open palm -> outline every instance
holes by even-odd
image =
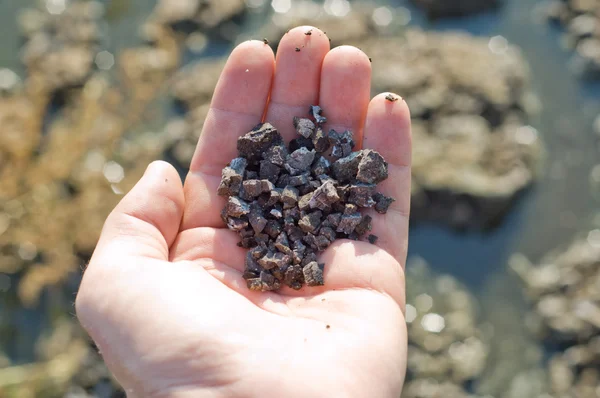
[[[286,34],[279,45],[276,62],[272,50],[261,41],[248,41],[235,48],[220,78],[184,187],[174,169],[163,161],[151,164],[145,175],[109,216],[76,301],[78,318],[98,345],[108,365],[131,397],[399,397],[406,363],[406,341],[403,264],[406,256],[410,185],[410,116],[404,101],[388,101],[383,94],[370,101],[371,64],[366,55],[354,47],[339,47],[330,51],[328,38],[318,29],[299,26]],[[340,240],[323,253],[320,262],[325,263],[325,286],[265,293],[249,291],[242,276],[245,251],[237,246],[238,236],[225,228],[219,214],[225,200],[216,194],[223,166],[236,155],[236,140],[263,119],[271,122],[288,141],[295,135],[291,118],[306,115],[311,104],[321,104],[328,119],[327,128],[353,131],[358,146],[378,150],[389,163],[389,179],[380,185],[381,192],[397,199],[385,216],[373,212],[373,231],[380,238],[377,244]]]

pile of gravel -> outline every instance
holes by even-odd
[[[83,85],[97,67],[102,68],[110,68],[114,62],[114,56],[107,52],[99,52],[104,36],[104,5],[98,1],[68,2],[66,6],[58,4],[54,6],[31,8],[26,8],[21,11],[18,17],[19,27],[25,42],[21,53],[22,59],[32,79],[38,79],[44,82],[47,91],[57,91]],[[53,10],[52,7],[64,7],[64,10]]]
[[[537,105],[536,98],[529,92],[528,67],[518,49],[498,38],[492,41],[460,33],[432,33],[410,28],[402,37],[370,38],[353,43],[365,51],[373,60],[373,87],[376,92],[391,91],[401,94],[409,105],[413,121],[413,161],[412,214],[413,220],[428,220],[447,223],[458,228],[470,227],[485,228],[494,226],[508,210],[516,198],[535,181],[542,153],[542,146],[538,132],[528,124],[530,115],[535,112]]]
[[[371,230],[372,216],[360,212],[360,208],[371,208],[385,214],[393,199],[375,191],[376,185],[388,177],[388,165],[379,153],[369,149],[353,152],[355,144],[350,131],[339,133],[334,130],[323,130],[326,119],[318,106],[313,106],[310,111],[312,118],[294,118],[294,125],[299,136],[286,145],[275,127],[268,123],[261,124],[237,140],[238,155],[223,171],[218,193],[228,199],[221,215],[228,228],[239,233],[241,238],[240,247],[249,248],[244,276],[250,289],[262,291],[277,290],[284,284],[294,289],[301,289],[304,284],[311,286],[323,285],[323,264],[317,263],[317,255],[338,239],[350,239],[357,240]],[[373,244],[378,239],[374,234],[366,238]]]

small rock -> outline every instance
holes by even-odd
[[[284,284],[296,290],[300,290],[304,282],[304,277],[303,268],[299,265],[295,264],[288,267],[284,274],[284,279],[283,277]]]
[[[292,153],[293,152],[301,148],[305,148],[309,150],[315,149],[311,139],[309,139],[302,137],[298,137],[298,138],[291,140],[289,145],[289,149]]]
[[[248,279],[247,281],[248,289],[256,291],[272,291],[280,289],[280,282],[271,274],[262,270],[258,279]]]
[[[288,183],[291,186],[297,187],[302,186],[308,183],[309,174],[307,173],[306,173],[290,177]]]
[[[333,213],[328,215],[326,219],[323,223],[323,226],[330,227],[336,230],[341,220],[342,214],[340,213]]]
[[[227,227],[231,230],[237,232],[238,232],[244,229],[248,226],[248,221],[243,219],[232,217],[227,220]]]
[[[348,202],[355,204],[360,207],[367,208],[373,207],[376,203],[373,198],[375,190],[375,184],[362,184],[354,184],[349,187],[349,193]]]
[[[297,189],[291,186],[286,186],[283,191],[282,194],[282,201],[284,205],[289,207],[294,206],[297,202],[298,204],[299,197],[299,193]]]
[[[256,234],[262,233],[268,221],[263,215],[261,209],[256,206],[251,206],[250,212],[248,216],[249,222]]]
[[[323,117],[322,115],[322,111],[321,107],[317,106],[311,106],[310,111],[310,113],[319,125],[321,125],[327,122],[327,118]]]
[[[311,199],[313,195],[313,193],[307,193],[300,198],[298,202],[298,207],[301,211],[305,211],[311,208],[309,204]]]
[[[322,212],[317,210],[302,217],[298,223],[298,226],[305,232],[314,234],[318,229],[321,223]]]
[[[279,252],[268,252],[265,256],[258,260],[258,264],[264,268],[265,270],[269,270],[278,267],[280,268],[290,264],[292,259],[287,255],[283,253]]]
[[[324,264],[319,264],[315,261],[314,261],[307,264],[303,269],[303,273],[305,281],[308,286],[320,286],[324,285],[323,272]]]
[[[268,123],[258,125],[250,132],[239,138],[238,139],[237,146],[240,156],[252,160],[259,160],[267,149],[272,146],[277,145],[282,143],[282,137],[272,125]]]
[[[330,227],[321,227],[320,230],[319,235],[324,237],[331,243],[335,241],[336,237],[336,233],[334,229]]]
[[[314,150],[310,150],[304,147],[298,149],[289,155],[287,159],[287,163],[285,165],[286,168],[292,175],[301,173],[308,170],[314,160],[316,154]]]
[[[338,181],[342,182],[349,182],[356,179],[357,174],[359,165],[362,159],[363,154],[361,150],[360,152],[355,152],[344,158],[340,159],[333,163],[332,168],[333,175]]]
[[[292,255],[292,250],[290,247],[289,241],[286,233],[282,232],[277,238],[275,242],[275,247],[281,252],[287,255]]]
[[[317,256],[315,251],[311,248],[307,248],[307,251],[300,265],[303,267],[304,267],[308,264],[314,261],[316,262],[317,260]]]
[[[314,132],[316,127],[312,120],[305,118],[294,117],[293,122],[295,128],[298,134],[306,138],[310,138]]]
[[[266,179],[272,182],[276,183],[281,172],[281,168],[267,160],[260,161],[259,177],[262,179]]]
[[[344,206],[343,213],[345,215],[350,215],[358,212],[359,210],[358,206],[354,204],[350,203],[346,203]]]
[[[269,194],[269,198],[265,205],[267,207],[271,207],[277,205],[280,201],[281,203],[282,199],[283,189],[279,188],[275,188],[271,190]]]
[[[317,208],[323,210],[324,210],[340,200],[338,195],[337,190],[332,181],[326,181],[318,188],[313,192],[308,203],[309,207],[313,209]]]
[[[269,213],[272,216],[277,219],[279,219],[283,217],[282,211],[279,209],[271,209]]]
[[[251,255],[254,260],[257,260],[263,257],[267,252],[267,248],[263,246],[257,246],[253,248],[247,252]],[[248,264],[245,265],[248,266]]]
[[[369,215],[364,215],[359,223],[356,228],[355,231],[358,235],[363,235],[372,230],[372,217]]]
[[[269,220],[266,225],[263,231],[263,232],[269,236],[273,239],[276,239],[283,229],[283,228],[279,222],[273,220]]]
[[[317,177],[322,175],[326,175],[329,171],[331,166],[331,164],[325,157],[321,156],[319,156],[315,161],[312,166],[311,171],[313,176]]]
[[[264,159],[269,162],[280,167],[283,167],[287,158],[289,154],[287,148],[283,145],[276,145],[271,147],[266,151],[264,155]]]
[[[320,127],[318,128],[317,128],[313,135],[312,140],[313,145],[315,150],[319,153],[323,153],[327,151],[330,147],[330,142],[327,136]]]
[[[246,196],[250,198],[255,198],[259,196],[263,192],[261,180],[253,179],[249,179],[251,180],[247,180],[243,181],[243,189],[245,193]]]
[[[292,260],[293,259],[293,264],[300,264],[302,261],[307,248],[305,244],[300,240],[297,240],[293,242]]]
[[[237,197],[231,195],[228,199],[225,209],[226,214],[231,217],[240,217],[249,213],[250,209],[249,204]]]

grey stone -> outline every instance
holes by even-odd
[[[324,265],[314,261],[309,263],[303,267],[303,273],[305,281],[308,286],[320,286],[324,285],[323,273]]]
[[[362,151],[362,158],[359,164],[358,169],[357,178],[358,180],[367,184],[377,184],[388,178],[388,164],[378,152],[368,149]]]
[[[340,159],[333,163],[332,168],[333,176],[339,181],[343,183],[346,182],[350,182],[356,179],[357,174],[359,165],[362,159],[362,152],[354,152],[348,156]]]
[[[305,118],[294,117],[293,122],[295,128],[297,133],[306,138],[311,138],[314,132],[316,127],[312,120]]]
[[[308,170],[314,160],[316,153],[314,150],[310,150],[304,147],[303,147],[296,150],[289,155],[287,159],[287,163],[285,165],[286,169],[293,175],[302,173]]]

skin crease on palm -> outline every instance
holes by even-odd
[[[318,29],[306,26],[293,29],[282,38],[276,58],[269,46],[260,41],[246,41],[233,51],[220,79],[184,186],[174,168],[163,162],[152,162],[145,174],[109,216],[78,293],[76,305],[78,319],[98,345],[107,365],[131,397],[400,397],[405,372],[407,340],[404,316],[404,265],[407,250],[411,152],[410,115],[404,100],[388,101],[385,92],[370,100],[371,61],[357,48],[346,46],[331,49],[327,36]],[[377,245],[343,240],[335,243],[320,256],[325,265],[325,286],[265,293],[249,291],[242,277],[245,250],[237,246],[238,236],[224,227],[219,215],[225,200],[216,195],[222,168],[237,154],[235,141],[262,120],[272,122],[288,141],[295,135],[291,118],[306,115],[310,104],[319,104],[328,118],[327,128],[353,131],[359,147],[377,149],[389,162],[389,178],[378,186],[380,191],[397,199],[386,215],[374,214],[373,232],[380,237]]]

